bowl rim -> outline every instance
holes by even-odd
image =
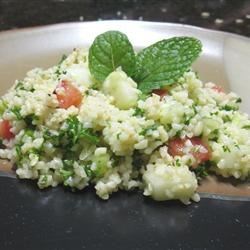
[[[250,37],[226,31],[223,31],[206,28],[201,27],[193,25],[168,22],[141,21],[139,20],[104,20],[100,21],[94,21],[72,22],[66,22],[51,24],[44,25],[40,25],[29,27],[16,28],[7,30],[4,30],[0,31],[0,38],[9,37],[9,35],[14,35],[18,36],[19,34],[32,32],[41,32],[45,30],[56,30],[61,29],[67,27],[67,28],[72,27],[79,26],[79,27],[91,24],[91,25],[96,24],[103,25],[116,23],[117,24],[128,24],[139,25],[143,26],[154,25],[160,27],[169,27],[173,28],[174,27],[179,28],[190,29],[195,30],[201,32],[208,32],[211,34],[217,35],[225,37],[232,37],[249,42],[250,42]]]

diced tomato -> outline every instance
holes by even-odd
[[[198,166],[198,164],[203,163],[211,159],[211,153],[209,147],[202,141],[200,137],[194,137],[190,138],[183,138],[185,139],[177,138],[171,139],[168,145],[168,151],[170,155],[175,156],[182,156],[186,153],[184,153],[184,148],[186,147],[186,143],[189,139],[192,145],[191,148],[189,152],[193,155],[196,160],[196,162],[192,167],[194,168]]]
[[[173,138],[175,139],[170,140],[168,146],[168,151],[170,155],[175,156],[182,156],[184,155],[183,150],[185,146],[186,139],[177,138]]]
[[[66,109],[73,105],[74,106],[79,106],[82,100],[82,96],[80,91],[68,81],[61,81],[56,88],[55,92],[59,103],[59,107],[62,108]]]
[[[160,100],[162,100],[164,96],[168,95],[168,91],[165,89],[156,89],[152,91],[152,93],[160,96]]]
[[[14,137],[14,134],[9,130],[12,128],[10,122],[7,120],[2,120],[0,123],[0,138],[9,140]]]
[[[216,85],[215,84],[212,88],[215,92],[220,93],[225,93],[224,89],[220,86]]]
[[[200,150],[199,150],[192,152],[193,156],[195,157],[198,162],[199,163],[203,163],[211,159],[211,153],[209,148],[208,145],[203,142],[200,137],[194,137],[190,139],[192,144],[195,146],[200,146]]]

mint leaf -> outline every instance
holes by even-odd
[[[133,77],[137,82],[139,84],[139,88],[142,92],[147,93],[154,89],[158,89],[164,86],[173,84],[175,82],[186,72],[193,62],[199,55],[202,49],[201,42],[197,39],[190,37],[175,37],[169,39],[160,41],[144,49],[138,53],[137,58],[136,66],[137,70]]]
[[[89,68],[91,73],[96,79],[100,81],[104,81],[106,77],[118,67],[121,66],[122,70],[126,72],[128,76],[131,76],[134,71],[135,67],[135,54],[133,48],[126,35],[118,31],[108,31],[96,37],[94,41],[89,50]]]

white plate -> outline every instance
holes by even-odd
[[[203,44],[203,52],[201,56],[194,65],[194,69],[198,71],[201,79],[205,81],[211,81],[223,86],[227,91],[231,90],[239,94],[243,98],[242,110],[250,114],[250,99],[248,96],[250,92],[250,39],[245,37],[228,33],[209,30],[185,25],[165,23],[146,22],[136,21],[104,21],[98,22],[69,23],[1,32],[0,35],[0,67],[1,77],[0,94],[2,95],[13,83],[15,79],[22,79],[27,71],[35,67],[48,67],[58,62],[62,54],[68,53],[75,47],[88,47],[96,36],[101,33],[108,30],[119,30],[127,34],[130,40],[136,49],[142,48],[159,40],[175,36],[193,36],[200,39]]]

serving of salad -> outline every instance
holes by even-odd
[[[185,204],[189,204],[191,200],[199,201],[198,186],[203,178],[212,174],[244,180],[248,180],[250,175],[250,121],[248,115],[238,110],[242,99],[234,93],[226,93],[222,87],[212,82],[202,83],[197,73],[192,70],[192,64],[202,52],[202,43],[194,37],[174,37],[162,40],[136,53],[127,36],[119,31],[108,31],[97,36],[89,49],[75,48],[71,54],[62,57],[58,64],[48,69],[36,68],[28,72],[24,80],[17,80],[14,85],[0,100],[0,158],[11,162],[19,178],[36,180],[39,188],[55,187],[60,184],[79,191],[89,185],[94,187],[98,196],[103,199],[108,199],[112,193],[121,190],[139,189],[146,195],[158,201],[169,200],[179,200]]]

